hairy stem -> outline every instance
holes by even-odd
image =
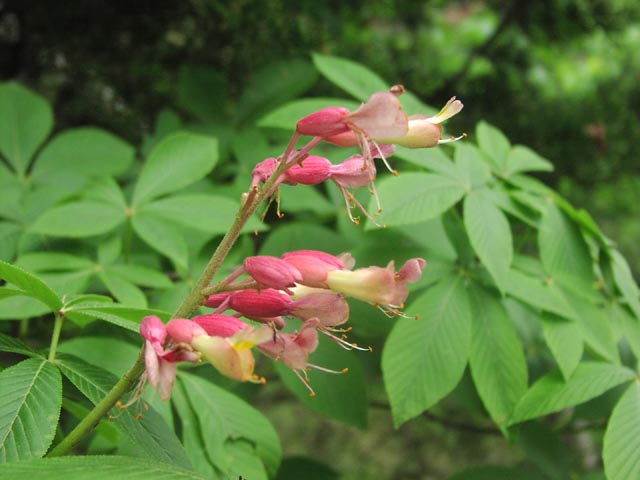
[[[305,158],[310,150],[323,139],[314,137],[305,147],[294,153],[290,152],[291,143],[275,171],[262,187],[252,187],[243,197],[242,203],[230,228],[219,244],[200,277],[190,292],[175,312],[171,318],[186,317],[201,305],[206,297],[207,288],[237,239],[246,223],[256,211],[262,202],[271,195],[280,177],[284,171]],[[49,457],[65,455],[90,431],[97,425],[100,420],[116,403],[138,380],[145,370],[144,350],[142,350],[136,362],[113,387],[107,394],[89,413],[48,455]],[[55,350],[58,336],[52,346],[50,359],[55,358]]]

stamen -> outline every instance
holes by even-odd
[[[332,334],[324,329],[318,330],[326,335],[334,341],[340,346],[346,350],[351,350],[355,349],[361,351],[372,351],[370,347],[366,348],[360,347],[355,343],[351,343],[345,340],[346,336],[343,338],[338,337]]]
[[[464,133],[463,134],[457,137],[455,137],[453,136],[447,139],[440,139],[438,142],[438,144],[452,143],[460,140],[467,137],[467,135],[468,134]]]
[[[317,370],[322,371],[327,373],[338,374],[343,374],[348,373],[349,369],[347,368],[346,367],[339,371],[334,370],[319,366],[312,364],[308,364],[308,366]]]
[[[315,397],[317,395],[316,394],[312,388],[309,383],[308,378],[303,378],[301,374],[300,374],[298,370],[293,370],[294,374],[296,375],[309,391],[310,392],[309,396],[311,397]],[[306,372],[305,375],[306,377]]]

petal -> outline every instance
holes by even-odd
[[[303,135],[318,136],[323,137],[338,134],[348,130],[344,119],[350,112],[347,108],[341,107],[328,107],[305,117],[297,122],[296,128],[297,132]]]
[[[265,317],[274,317],[288,315],[292,301],[289,296],[275,289],[266,289],[262,290],[241,290],[233,293],[229,300],[229,307],[246,316]]]
[[[196,316],[192,320],[204,329],[208,335],[226,338],[234,335],[250,326],[245,322],[235,317],[222,314],[208,314]]]
[[[177,365],[178,364],[161,360],[160,362],[159,379],[157,389],[160,399],[164,401],[168,400],[170,398],[175,382],[177,371]]]
[[[401,103],[396,96],[389,92],[378,92],[371,96],[371,98],[356,111],[346,117],[347,122],[366,134],[370,137],[383,137],[392,138],[404,136],[408,129],[408,118],[402,109]]]
[[[264,256],[254,256],[246,258],[244,262],[244,270],[257,282],[265,286],[276,289],[285,289],[293,286],[302,279],[300,272],[292,265],[277,257],[262,255]]]
[[[144,339],[150,342],[157,355],[163,355],[164,351],[162,346],[165,342],[167,334],[166,325],[156,316],[148,316],[143,318],[140,327],[140,332]]]
[[[185,319],[172,319],[167,325],[167,331],[174,341],[190,344],[195,336],[207,335],[207,332],[197,323],[191,320]]]

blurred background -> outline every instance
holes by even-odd
[[[99,1],[0,0],[0,72],[3,80],[16,79],[51,100],[56,116],[56,131],[80,125],[99,125],[139,146],[157,130],[161,117],[204,122],[207,130],[224,138],[225,119],[254,119],[259,112],[238,115],[247,96],[270,88],[264,84],[265,72],[274,71],[274,82],[282,65],[296,69],[301,78],[299,96],[346,96],[310,68],[310,53],[317,52],[349,58],[366,65],[391,84],[401,83],[430,105],[439,106],[454,94],[465,102],[464,113],[451,121],[450,131],[471,131],[478,120],[484,119],[503,130],[513,143],[528,145],[553,163],[556,171],[540,176],[577,206],[587,208],[610,237],[615,238],[638,278],[640,273],[640,150],[640,3],[636,0],[535,0],[491,1],[413,0],[289,1],[281,0]],[[315,451],[317,458],[359,478],[374,478],[379,471],[389,478],[434,478],[444,478],[461,464],[517,461],[519,454],[492,431],[442,423],[429,417],[413,422],[394,433],[387,413],[372,411],[368,434],[313,415],[295,400],[282,401],[281,392],[267,390],[257,399],[258,407],[273,419],[287,456]],[[587,463],[593,450],[577,434],[572,438]],[[198,105],[199,88],[211,92],[208,105]],[[386,453],[373,461],[377,448]]]

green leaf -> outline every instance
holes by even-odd
[[[541,309],[568,318],[575,318],[577,315],[567,300],[563,291],[555,284],[547,281],[546,279],[537,277],[512,268],[509,273],[508,279],[506,285],[506,293],[516,298],[536,309]]]
[[[606,430],[604,439],[603,456],[606,477],[610,480],[635,480],[640,478],[640,437],[638,433],[640,429],[640,383],[635,380],[619,401],[613,411]]]
[[[226,104],[229,97],[227,81],[224,74],[211,68],[187,64],[183,64],[180,69],[177,88],[178,88],[178,104],[204,122],[209,122],[224,118]],[[163,111],[164,117],[168,115],[167,111]],[[161,134],[163,129],[155,129],[160,130]]]
[[[491,275],[502,294],[506,290],[513,254],[513,244],[511,231],[509,223],[504,214],[494,204],[491,200],[480,191],[473,191],[464,198],[464,223],[470,242],[478,256]]]
[[[283,460],[275,480],[296,480],[302,478],[306,480],[340,480],[340,475],[326,464],[317,461],[310,458],[296,456],[287,458]]]
[[[27,270],[39,272],[40,271],[67,271],[93,269],[95,264],[89,259],[66,253],[60,252],[29,252],[19,257],[16,261],[16,265]]]
[[[31,159],[38,148],[45,141],[53,126],[53,115],[51,107],[44,97],[33,93],[19,84],[14,82],[0,84],[0,130],[0,152],[13,167],[18,174],[22,175],[26,172]]]
[[[560,372],[554,371],[542,377],[536,381],[518,403],[510,420],[510,424],[514,424],[562,410],[585,402],[598,396],[616,386],[634,378],[636,373],[626,367],[596,362],[581,362],[568,381],[564,381]]]
[[[553,171],[553,165],[548,161],[540,156],[532,150],[522,145],[517,145],[509,150],[507,161],[507,171],[509,176],[519,172],[532,171]]]
[[[8,464],[0,466],[0,476],[5,480],[21,480],[39,477],[49,480],[111,480],[115,478],[122,480],[147,480],[151,478],[155,480],[211,480],[192,471],[181,468],[166,463],[139,458],[120,456],[101,455],[97,456],[72,456],[57,458],[49,458],[26,462]]]
[[[217,140],[211,137],[187,132],[178,132],[168,136],[163,140],[152,150],[141,171],[133,195],[133,205],[137,206],[151,199],[187,186],[202,178],[213,169],[218,159],[217,146]]]
[[[545,340],[555,359],[559,367],[565,381],[568,380],[578,365],[582,357],[584,344],[582,332],[580,328],[575,321],[545,312],[542,316],[542,327]]]
[[[129,264],[126,265],[118,264],[116,265],[109,265],[107,268],[108,271],[116,274],[137,285],[156,288],[170,288],[173,284],[165,274],[159,271],[139,265]]]
[[[196,471],[204,475],[209,479],[216,480],[220,478],[219,471],[214,465],[228,466],[229,461],[221,443],[210,438],[207,431],[203,431],[195,410],[190,404],[188,393],[185,392],[179,381],[172,394],[171,403],[180,418],[182,429],[182,443],[189,458]],[[218,431],[217,427],[214,431]]]
[[[32,350],[20,340],[16,338],[11,337],[0,332],[0,351],[16,353],[28,356],[33,357],[40,356]]]
[[[479,146],[485,155],[492,169],[497,175],[502,176],[508,175],[507,165],[508,157],[511,147],[510,142],[502,132],[495,127],[484,121],[477,123],[476,134]]]
[[[59,418],[62,400],[62,381],[59,371],[45,359],[33,358],[21,362],[0,372],[0,384],[2,388],[0,392],[0,463],[28,460],[44,456],[53,440]]]
[[[84,127],[64,131],[53,138],[42,151],[39,155],[33,169],[32,176],[34,180],[46,180],[46,176],[54,172],[65,171],[90,176],[115,176],[123,173],[128,169],[135,157],[135,150],[130,144],[106,131],[95,127]]]
[[[15,289],[4,287],[0,287],[0,299],[1,299],[14,296],[20,296],[29,295],[23,290]]]
[[[78,358],[97,367],[102,368],[119,377],[123,376],[135,361],[140,353],[140,346],[125,341],[121,339],[104,336],[77,336],[61,342],[58,347],[58,352],[73,355]]]
[[[152,408],[145,412],[142,418],[136,418],[136,413],[133,408],[125,409],[112,408],[110,413],[113,417],[113,424],[126,434],[144,457],[160,462],[174,464],[181,467],[190,468],[191,466],[185,452],[180,443],[161,417]],[[103,399],[117,381],[117,377],[102,369],[69,355],[59,355],[57,361],[59,367],[62,372],[92,403],[96,404]]]
[[[637,284],[634,279],[629,265],[619,251],[612,249],[610,253],[611,257],[611,265],[614,279],[617,286],[631,309],[638,319],[640,317],[640,291]]]
[[[241,123],[254,118],[258,118],[274,108],[290,100],[299,96],[315,84],[317,77],[316,69],[306,60],[287,60],[271,64],[255,73],[249,82],[245,87],[236,107],[236,123]],[[289,128],[294,129],[296,125],[292,124]]]
[[[397,146],[392,158],[398,158],[420,167],[455,179],[459,178],[459,172],[456,166],[444,152],[444,150],[439,148],[421,149],[411,149]]]
[[[320,73],[330,81],[359,100],[366,101],[375,92],[388,90],[390,86],[376,74],[367,68],[360,64],[343,58],[316,53],[312,55],[313,62]]]
[[[446,279],[432,287],[410,306],[410,313],[419,315],[420,320],[406,319],[399,319],[390,334],[385,345],[382,356],[382,367],[385,385],[391,404],[395,427],[427,410],[452,390],[463,376],[471,344],[472,316],[464,279],[459,276]]]
[[[98,277],[100,280],[119,302],[136,307],[146,308],[148,304],[146,297],[142,291],[132,283],[115,272],[108,270],[103,270],[98,272]]]
[[[565,444],[561,440],[559,433],[554,431],[543,422],[529,422],[521,426],[518,434],[517,441],[519,445],[527,454],[527,458],[533,462],[552,479],[563,480],[568,480],[570,477],[570,463]]]
[[[492,178],[490,169],[482,159],[481,152],[474,146],[469,143],[456,143],[455,154],[455,166],[456,176],[463,184],[468,191],[480,187],[488,182]]]
[[[4,279],[9,283],[22,289],[30,296],[40,301],[49,307],[53,311],[59,310],[62,306],[62,302],[56,293],[50,287],[37,277],[13,265],[0,261],[0,279]]]
[[[235,201],[222,196],[206,194],[183,194],[157,200],[141,206],[138,213],[146,216],[147,212],[153,216],[167,219],[173,222],[213,234],[225,234],[230,227],[239,208],[239,204]],[[251,218],[245,227],[243,231],[252,231],[261,228],[261,223],[255,218]]]
[[[261,413],[239,398],[208,381],[194,375],[181,373],[178,379],[181,387],[186,394],[197,419],[205,441],[205,446],[212,462],[223,460],[215,457],[211,453],[219,452],[230,442],[241,440],[248,441],[252,446],[252,456],[257,457],[263,464],[270,476],[274,476],[279,466],[281,455],[281,450],[278,436],[269,421]],[[226,473],[225,468],[231,468],[226,462],[233,459],[228,458],[221,464],[216,466]]]
[[[469,362],[471,373],[479,395],[491,417],[498,426],[503,426],[518,401],[527,390],[527,364],[523,350],[514,328],[505,309],[497,296],[478,285],[474,285],[468,289],[472,314],[473,327]]]
[[[555,204],[550,204],[541,220],[538,233],[538,243],[541,259],[546,271],[557,281],[570,285],[578,284],[583,288],[590,288],[593,278],[593,267],[588,248],[577,226],[564,215]]]
[[[30,228],[31,232],[61,237],[78,238],[93,236],[106,233],[114,229],[126,220],[126,211],[118,206],[95,201],[86,200],[61,205],[48,210],[36,220]]]
[[[346,351],[328,338],[322,336],[318,349],[310,356],[310,362],[316,365],[338,371],[348,368],[348,373],[339,375],[313,370],[309,373],[310,384],[317,395],[310,397],[309,391],[293,371],[280,362],[275,362],[275,368],[288,389],[294,393],[302,403],[312,410],[324,416],[364,429],[367,425],[367,383],[361,363],[354,351]]]
[[[184,238],[181,234],[178,226],[155,215],[146,212],[132,217],[132,225],[135,232],[149,245],[162,254],[168,257],[179,266],[186,268],[188,261],[188,247]]]
[[[77,317],[81,320],[84,320],[97,318],[127,329],[139,334],[139,324],[143,317],[150,315],[155,315],[166,321],[170,318],[171,314],[161,310],[137,308],[119,305],[100,303],[92,304],[75,304],[65,309],[65,314],[71,318]]]
[[[405,173],[398,177],[389,177],[378,183],[378,192],[384,212],[379,217],[379,222],[391,226],[405,225],[419,223],[437,217],[458,202],[466,191],[459,181],[438,174],[420,173]],[[370,212],[376,212],[375,201],[372,197],[369,207]],[[365,229],[369,230],[376,227],[369,221]]]
[[[259,120],[258,126],[262,127],[279,128],[291,131],[295,126],[299,120],[315,112],[328,107],[337,106],[343,107],[353,111],[361,105],[357,102],[338,98],[307,98],[290,102],[270,112]]]

